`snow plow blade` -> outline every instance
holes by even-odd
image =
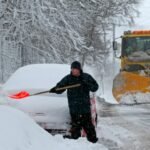
[[[137,93],[147,93],[149,92],[150,94],[150,77],[148,77],[137,74],[129,72],[122,72],[118,74],[115,78],[113,82],[113,90],[112,88],[113,95],[117,101],[117,102],[121,102],[120,101],[123,95]]]

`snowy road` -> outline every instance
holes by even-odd
[[[98,131],[98,135],[100,138],[100,142],[111,150],[142,150],[149,150],[150,148],[150,128],[149,130],[150,124],[150,105],[139,105],[135,106],[115,105],[107,104],[103,102],[102,102],[98,104],[98,108],[99,120],[97,131]]]

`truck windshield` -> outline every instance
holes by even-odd
[[[145,52],[150,51],[150,36],[148,37],[126,37],[122,39],[122,56],[128,56],[135,52],[141,51]]]

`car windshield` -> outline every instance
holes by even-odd
[[[124,39],[123,37],[122,44],[122,55],[124,56],[128,56],[134,53],[135,52],[141,52],[141,51],[146,53],[150,51],[150,37],[125,37]]]

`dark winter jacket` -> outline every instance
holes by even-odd
[[[78,77],[76,77],[71,74],[70,74],[66,76],[58,83],[57,82],[56,88],[62,87],[64,86],[76,84],[80,83],[82,85],[79,87],[74,88],[70,89],[67,89],[67,93],[68,101],[70,112],[72,114],[81,114],[90,113],[90,95],[89,93],[90,91],[93,92],[97,91],[98,87],[98,85],[94,78],[92,76],[86,73],[80,73],[82,74]],[[62,90],[61,93],[59,90],[58,95],[66,90]]]

